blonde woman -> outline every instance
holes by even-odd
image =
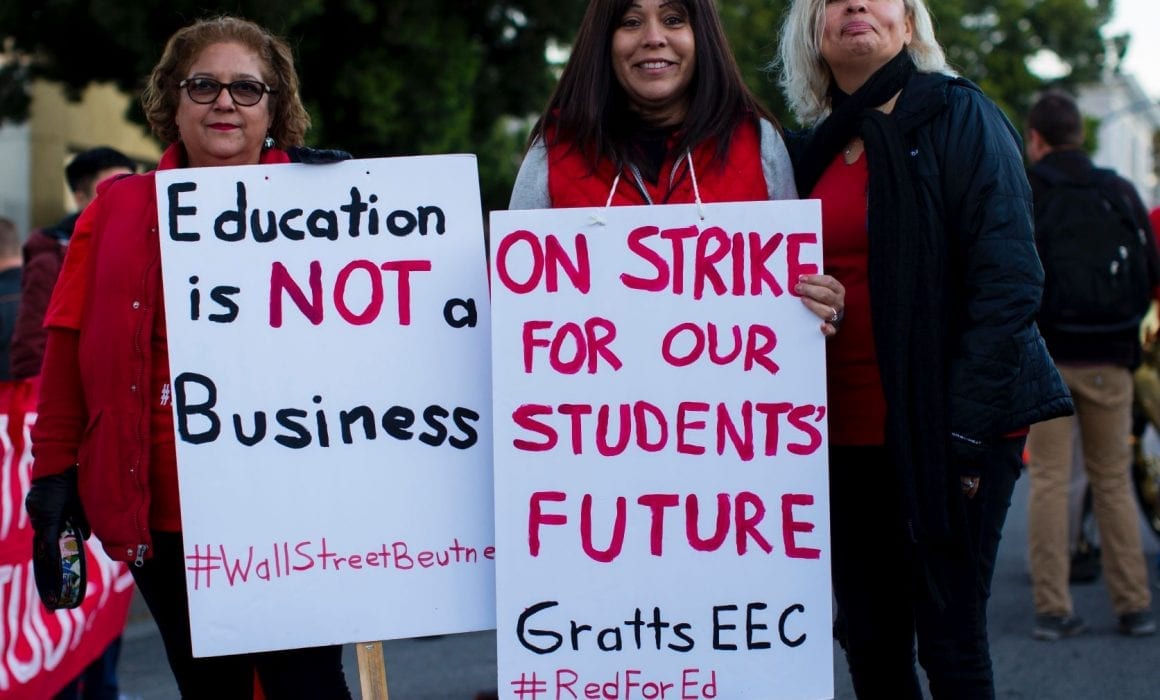
[[[934,698],[993,699],[994,690],[986,624],[986,606],[997,547],[1020,464],[1027,425],[1072,412],[1071,402],[1034,324],[1042,287],[1042,271],[1033,244],[1030,193],[1023,168],[1018,134],[990,100],[948,68],[923,0],[794,0],[781,36],[782,85],[799,119],[812,126],[791,149],[799,194],[822,200],[826,272],[845,285],[846,319],[827,347],[833,580],[838,617],[835,629],[846,653],[857,696],[866,699],[919,700],[923,695],[915,667],[915,643]]]

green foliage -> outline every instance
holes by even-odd
[[[74,98],[91,82],[112,82],[134,94],[159,57],[166,37],[197,18],[225,12],[251,18],[287,38],[295,50],[302,84],[302,97],[315,123],[308,137],[313,144],[342,148],[362,157],[451,152],[479,153],[487,207],[505,207],[523,143],[506,135],[510,120],[540,110],[555,80],[545,58],[545,47],[550,38],[564,44],[573,36],[583,5],[542,0],[398,0],[218,0],[136,0],[20,0],[0,3],[0,37],[9,37],[17,53],[35,60],[26,72],[11,66],[0,67],[0,119],[23,119],[28,115],[27,80],[37,77],[60,82]]]
[[[778,35],[789,3],[784,0],[732,0],[719,3],[719,10],[737,60],[747,83],[764,104],[771,109],[778,118],[787,124],[793,124],[777,81],[777,73],[770,66],[777,53]]]
[[[1099,30],[1111,17],[1112,0],[928,0],[928,7],[934,19],[936,37],[945,49],[950,63],[956,71],[975,82],[1005,110],[1014,123],[1020,123],[1036,92],[1044,87],[1044,81],[1030,72],[1026,62],[1043,48],[1053,51],[1072,71],[1062,82],[1070,87],[1098,79],[1105,62],[1105,48]],[[776,57],[778,37],[790,1],[786,0],[722,0],[718,5],[739,62],[750,86],[786,125],[794,125],[776,82],[776,74],[765,69]],[[1127,44],[1127,37],[1112,38],[1113,55],[1122,56]]]
[[[1099,148],[1099,133],[1102,119],[1085,116],[1083,117],[1084,129],[1084,136],[1083,149],[1090,155],[1094,155]]]
[[[37,77],[61,82],[74,97],[90,82],[110,81],[134,93],[160,55],[166,36],[197,18],[225,11],[253,19],[288,38],[297,54],[303,97],[314,121],[310,142],[345,149],[364,157],[422,153],[469,152],[478,154],[486,208],[504,207],[522,151],[522,119],[541,110],[555,79],[544,53],[549,40],[566,45],[575,33],[585,3],[542,0],[52,0],[0,1],[0,38],[7,37],[19,57],[34,59],[28,67],[0,64],[0,120],[27,116],[26,80]],[[937,35],[955,69],[976,82],[1018,123],[1043,81],[1028,70],[1027,59],[1042,49],[1053,50],[1071,70],[1065,82],[1073,84],[1097,78],[1106,58],[1099,30],[1110,16],[1112,0],[929,0]],[[765,67],[775,58],[778,34],[789,0],[721,0],[718,5],[747,82],[786,124],[792,125],[774,74]],[[1127,38],[1116,37],[1112,46],[1122,55]]]
[[[1037,91],[1044,87],[1044,81],[1029,70],[1028,60],[1043,49],[1054,52],[1071,71],[1060,82],[1071,87],[1098,80],[1106,59],[1105,45],[1099,30],[1111,18],[1112,0],[932,0],[930,6],[936,22],[936,34],[954,68],[976,83],[1005,110],[1016,123],[1021,122]],[[1118,51],[1126,47],[1126,41],[1122,37],[1118,39]]]

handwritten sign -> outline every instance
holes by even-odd
[[[499,685],[501,697],[528,700],[559,698],[819,698],[833,695],[824,352],[820,323],[791,292],[797,277],[821,266],[820,208],[816,201],[707,205],[704,219],[692,205],[492,213],[493,347],[496,497]]]
[[[287,165],[175,170],[157,173],[157,191],[182,514],[194,654],[201,656],[487,629],[494,626],[494,546],[490,488],[491,431],[488,365],[489,307],[476,165],[471,155],[349,161],[331,165]]]

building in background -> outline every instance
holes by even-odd
[[[32,228],[51,224],[76,207],[62,174],[66,163],[78,152],[100,145],[112,146],[147,167],[153,167],[160,157],[161,148],[145,127],[129,122],[125,117],[131,98],[108,84],[88,86],[79,102],[68,101],[60,85],[39,81],[33,84],[29,119],[21,124],[7,123],[0,128],[0,214],[15,221],[24,235]]]
[[[1097,165],[1111,168],[1134,183],[1148,208],[1160,205],[1156,167],[1154,136],[1160,129],[1160,107],[1143,90],[1135,78],[1126,74],[1113,74],[1105,77],[1101,84],[1085,86],[1077,96],[1077,102],[1084,115],[1099,120],[1097,149],[1093,155],[1093,160]]]

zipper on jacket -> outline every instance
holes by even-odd
[[[630,164],[630,169],[635,181],[635,185],[647,204],[652,205],[654,202],[651,197],[638,167],[634,164]],[[667,203],[673,192],[674,186],[678,178],[679,169],[685,164],[685,158],[683,157],[676,160],[669,172],[669,180],[667,190],[664,194],[663,203]]]
[[[148,549],[147,545],[141,544],[137,546],[136,554],[136,558],[133,563],[135,567],[139,568],[143,567],[145,555]]]
[[[635,164],[630,164],[630,170],[633,175],[637,189],[647,204],[652,205],[654,203],[643,180],[640,170]]]
[[[686,165],[686,160],[685,156],[680,158],[676,159],[669,174],[669,180],[668,189],[665,196],[666,204],[673,191],[676,182],[679,169],[684,165]],[[690,155],[690,151],[686,149],[686,155]]]

